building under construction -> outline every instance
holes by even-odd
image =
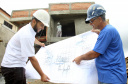
[[[94,4],[94,2],[76,2],[74,3],[59,3],[49,4],[49,8],[39,8],[39,9],[43,9],[47,11],[50,15],[50,26],[49,28],[45,28],[44,30],[39,32],[36,36],[36,37],[39,41],[43,42],[47,45],[54,43],[58,41],[63,40],[76,35],[83,33],[92,29],[92,28],[89,24],[85,24],[85,19],[87,16],[87,9],[88,9],[90,5]],[[7,44],[11,37],[22,27],[27,24],[32,20],[32,16],[35,11],[38,10],[38,9],[33,9],[17,10],[13,10],[10,16],[6,11],[4,11],[1,7],[0,10],[0,45],[2,53],[1,51],[0,55],[0,63],[1,63],[5,50]],[[58,37],[57,34],[57,23],[59,22],[61,26],[61,36]],[[40,47],[41,46],[35,45],[35,51],[36,49],[36,53]]]
[[[37,39],[42,42],[46,43],[46,45],[62,40],[70,37],[73,36],[80,34],[92,29],[90,25],[89,27],[89,24],[85,24],[85,19],[87,15],[87,11],[88,7],[92,4],[94,4],[94,2],[82,2],[78,3],[78,2],[76,3],[59,3],[49,4],[49,8],[39,8],[42,9],[43,9],[47,11],[50,15],[50,26],[49,28],[45,28],[44,30],[39,32],[36,36]],[[31,21],[33,13],[37,10],[39,9],[27,9],[29,10],[13,10],[11,15],[10,22],[11,22],[16,25],[19,29],[23,26],[27,24]],[[57,34],[57,23],[59,22],[61,26],[61,32],[62,32],[60,37],[59,37],[55,34]],[[36,45],[35,47],[37,52],[37,49],[40,47]]]
[[[47,45],[63,40],[76,35],[83,33],[92,29],[92,28],[89,24],[85,24],[85,19],[87,16],[87,9],[88,9],[90,5],[94,4],[94,2],[76,2],[74,3],[59,3],[49,4],[49,8],[39,8],[39,9],[43,9],[47,11],[50,15],[50,26],[49,28],[45,28],[44,30],[39,32],[36,36],[36,37],[39,41],[43,42]],[[0,9],[0,48],[1,53],[0,54],[0,64],[3,57],[5,50],[7,44],[10,38],[22,27],[30,22],[32,18],[33,13],[38,9],[33,9],[17,10],[13,10],[11,15],[10,15],[5,11],[1,8]],[[61,36],[58,37],[57,34],[57,23],[59,22],[61,26]],[[36,53],[40,47],[36,45],[35,44]],[[126,62],[128,63],[127,60]]]
[[[87,24],[85,24],[85,20],[88,7],[92,4],[95,4],[92,2],[86,2],[80,3],[76,2],[78,3],[63,3],[49,4],[49,8],[40,8],[46,10],[50,15],[50,26],[47,30],[47,42],[51,43],[59,41],[70,37],[73,36],[80,34],[87,31],[91,29],[91,28],[92,27]],[[12,11],[11,18],[10,17],[10,22],[12,22],[14,24],[19,28],[20,28],[25,25],[29,23],[31,21],[33,13],[37,10],[39,9],[29,9],[27,10],[16,10]],[[57,29],[57,24],[59,21],[62,26],[62,36],[60,37],[56,37]],[[46,39],[42,37],[46,36],[46,28],[42,34],[41,33],[36,36],[40,36],[40,41],[46,41]]]

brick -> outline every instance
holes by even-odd
[[[51,6],[51,11],[60,11],[65,10],[69,10],[69,4],[54,4],[52,5]]]
[[[2,13],[9,18],[10,18],[10,15],[5,11],[1,8],[0,9],[1,14]]]
[[[32,11],[31,12],[31,16],[33,16],[33,13],[38,10],[34,10]]]
[[[32,10],[31,12],[31,16],[33,16],[33,13],[37,11],[38,10]],[[48,13],[48,9],[43,9],[46,10]]]
[[[23,17],[28,17],[29,15],[29,11],[14,11],[12,15],[12,18]]]
[[[91,5],[91,3],[74,3],[71,5],[71,9],[74,10],[87,10]]]

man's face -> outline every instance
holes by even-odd
[[[37,22],[34,27],[35,28],[33,28],[36,33],[38,33],[42,30],[44,29],[44,24],[42,22],[38,21]]]
[[[94,19],[93,17],[90,21],[90,25],[94,28],[92,29],[98,29],[99,27],[98,28],[99,23],[98,19],[100,18],[96,17]]]

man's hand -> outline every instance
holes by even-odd
[[[76,57],[73,61],[74,63],[75,61],[77,65],[78,64],[79,65],[82,60],[89,60],[97,58],[99,55],[100,57],[100,53],[95,52],[95,51],[92,50],[80,56]]]
[[[100,30],[98,29],[93,29],[90,31],[97,33],[99,36]]]
[[[42,47],[45,47],[45,44],[44,43],[40,43],[41,48]]]
[[[81,56],[76,57],[73,61],[73,62],[77,62],[75,63],[79,65],[82,59],[81,60]]]
[[[45,45],[46,44],[42,43],[35,38],[35,42],[34,43],[41,46],[41,47],[45,47]]]
[[[44,74],[43,75],[42,77],[41,75],[41,81],[46,82],[48,82],[50,80],[48,76]]]
[[[30,60],[32,64],[35,69],[39,74],[41,77],[41,81],[46,82],[48,82],[49,79],[43,72],[35,56],[31,57],[29,57]]]

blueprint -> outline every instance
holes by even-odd
[[[46,75],[50,78],[50,82],[59,83],[66,83],[89,84],[98,84],[97,69],[96,71],[95,63],[95,59],[91,60],[81,61],[80,65],[78,65],[74,62],[72,62],[74,58],[83,54],[93,49],[94,46],[96,42],[98,36],[97,34],[90,31],[87,32],[73,37],[57,42],[52,44],[41,48],[40,49],[37,53],[35,57],[36,57],[41,67],[41,68]],[[26,66],[26,78],[31,79],[40,79],[40,77],[39,75],[32,66],[30,62],[31,61],[29,61]]]

